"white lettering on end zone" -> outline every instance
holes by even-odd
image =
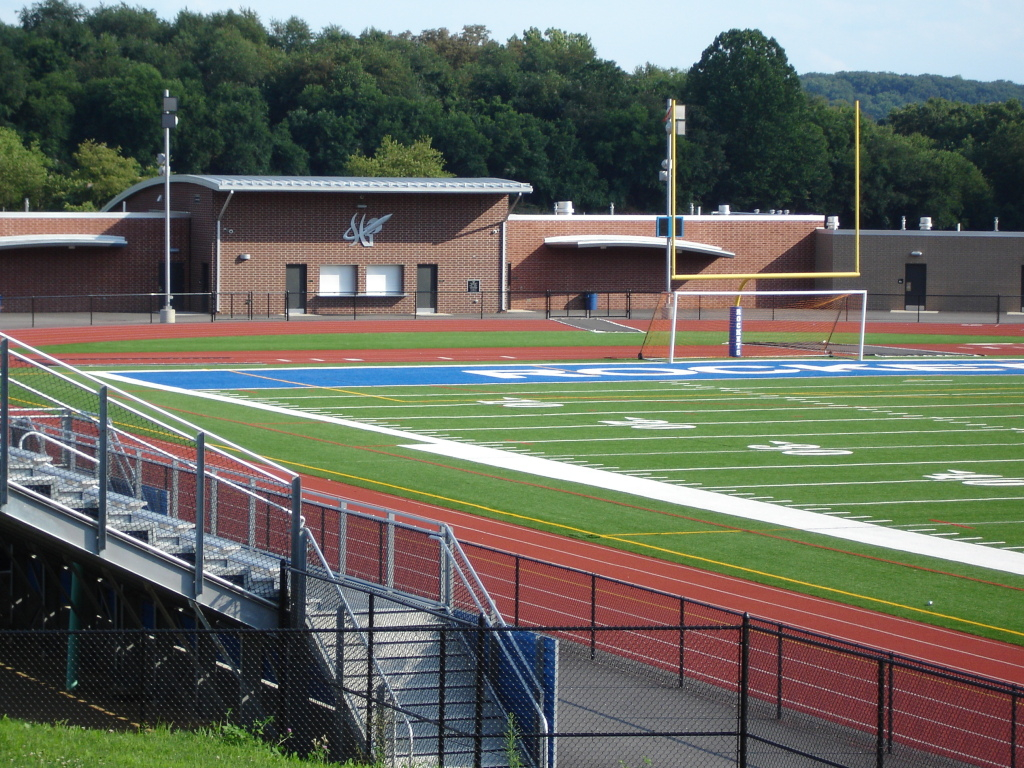
[[[654,366],[637,365],[573,366],[555,367],[537,366],[463,368],[461,374],[514,381],[556,379],[566,380],[599,379],[621,379],[630,380],[688,378],[760,378],[773,376],[884,375],[948,373],[958,374],[987,373],[1014,373],[1024,370],[1024,361],[988,361],[982,362],[967,360],[932,361],[928,360],[907,362],[887,361],[842,362],[821,360],[801,362],[757,362],[737,361],[725,363],[701,363]]]

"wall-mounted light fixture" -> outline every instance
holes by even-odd
[[[243,253],[238,255],[237,259],[242,262],[251,260],[253,256],[249,253]]]
[[[911,251],[909,255],[912,257],[921,257],[923,254],[923,252],[918,250],[914,250],[916,251]]]

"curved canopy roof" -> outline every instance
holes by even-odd
[[[402,193],[511,194],[525,194],[534,191],[529,184],[497,178],[419,178],[351,177],[252,176],[230,175],[171,175],[171,183],[191,183],[218,191],[255,192],[301,192]],[[110,211],[124,199],[143,189],[165,183],[163,177],[154,177],[143,181],[124,191],[104,206],[103,211]]]
[[[597,248],[601,249],[614,248],[645,248],[665,250],[668,246],[667,237],[623,235],[590,234],[582,235],[556,236],[545,238],[545,244],[552,247],[567,248]],[[734,258],[735,254],[717,246],[679,239],[675,240],[675,252],[690,252],[719,257]]]
[[[0,237],[0,249],[14,249],[56,247],[123,247],[127,245],[127,241],[124,237],[107,235],[71,234],[38,234],[30,235],[5,236]]]

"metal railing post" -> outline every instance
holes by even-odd
[[[686,600],[683,598],[679,598],[679,622],[678,645],[678,686],[682,688],[685,684],[685,626]]]
[[[482,756],[485,672],[485,667],[489,662],[490,652],[489,654],[490,638],[486,633],[487,629],[484,616],[480,615],[477,622],[476,641],[476,649],[477,665],[475,679],[474,702],[474,719],[473,762],[474,768],[480,768]]]
[[[368,608],[366,634],[367,659],[366,674],[366,741],[368,748],[368,757],[372,757],[373,753],[374,679],[375,611],[375,595],[371,592],[368,597]]]
[[[344,501],[339,502],[338,551],[337,572],[343,580],[347,574],[347,554],[348,522],[348,503]]]
[[[195,558],[193,582],[194,586],[194,594],[197,598],[203,592],[203,575],[205,522],[205,432],[199,432],[196,437],[196,465],[195,488]]]
[[[885,746],[885,718],[886,678],[885,669],[886,665],[884,659],[879,659],[877,674],[877,707],[876,764],[877,768],[882,768],[884,764]]]
[[[291,481],[291,561],[294,583],[292,591],[292,619],[294,628],[301,628],[304,624],[304,611],[306,556],[305,540],[303,533],[301,479],[296,475]]]
[[[1010,761],[1009,768],[1017,768],[1017,754],[1018,746],[1017,737],[1018,723],[1017,716],[1018,702],[1019,698],[1017,692],[1013,691],[1010,698],[1011,711],[1010,722],[1011,729],[1010,732]]]
[[[0,507],[4,506],[8,499],[8,478],[10,449],[9,442],[10,438],[9,427],[9,342],[7,338],[0,339]]]
[[[454,608],[454,582],[453,577],[454,565],[454,561],[450,547],[448,542],[443,542],[443,546],[439,547],[440,551],[439,553],[438,564],[440,569],[439,602],[450,609]]]
[[[782,630],[782,625],[776,625],[777,634],[776,653],[777,658],[776,661],[777,666],[776,677],[776,719],[782,720],[783,708],[783,684],[784,680],[783,667],[783,654],[784,650]]]
[[[738,742],[737,747],[737,768],[747,768],[748,740],[749,666],[749,647],[750,625],[749,614],[743,613],[741,630],[739,684]]]
[[[97,469],[98,491],[97,502],[98,506],[97,551],[103,551],[106,546],[107,510],[108,462],[108,388],[104,386],[99,388],[99,413],[98,436],[98,462]]]
[[[445,752],[445,737],[446,719],[445,715],[446,705],[447,650],[447,629],[442,625],[439,634],[440,638],[438,684],[438,719],[437,723],[438,733],[438,766],[443,768]]]
[[[521,557],[515,554],[514,599],[514,624],[519,627],[520,621],[520,601],[521,571]]]

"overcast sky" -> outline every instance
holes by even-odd
[[[778,41],[799,73],[850,70],[957,76],[981,81],[1008,80],[1024,85],[1024,0],[728,0],[724,2],[649,0],[617,2],[585,0],[364,0],[357,2],[314,0],[293,5],[278,0],[153,0],[128,3],[152,9],[169,21],[183,8],[204,14],[247,6],[257,12],[265,24],[294,15],[306,21],[315,32],[331,24],[357,34],[370,27],[397,32],[445,27],[454,32],[472,23],[486,26],[495,40],[504,41],[530,27],[588,34],[600,58],[613,60],[628,72],[647,62],[663,67],[689,68],[720,32],[735,28],[755,28]],[[0,0],[0,22],[16,24],[18,11],[32,3],[12,0]],[[118,3],[78,0],[88,7]]]

